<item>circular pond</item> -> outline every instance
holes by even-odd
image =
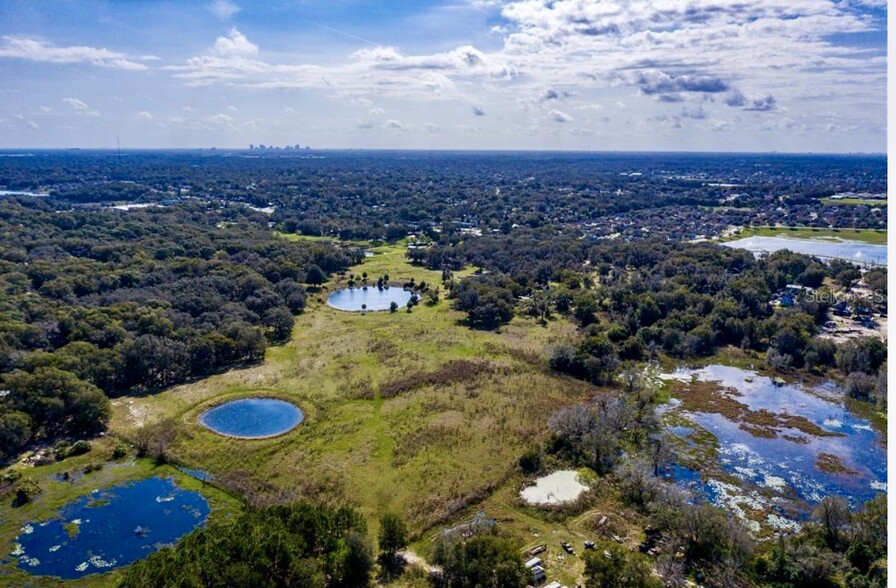
[[[389,310],[392,302],[396,303],[400,309],[406,305],[413,293],[398,287],[379,288],[375,286],[370,286],[366,288],[351,288],[339,290],[330,295],[327,302],[331,307],[345,311],[378,311]]]
[[[304,415],[298,407],[288,402],[270,398],[248,398],[228,402],[207,410],[200,416],[199,421],[212,431],[225,436],[252,439],[275,436],[291,430],[303,421]]]

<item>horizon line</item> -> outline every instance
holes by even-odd
[[[696,155],[815,155],[838,156],[888,156],[888,152],[872,151],[851,151],[847,152],[827,151],[753,151],[721,150],[717,151],[697,150],[615,150],[561,149],[439,148],[413,148],[353,147],[334,147],[318,148],[307,146],[297,148],[272,145],[266,145],[265,149],[242,147],[134,147],[127,148],[109,147],[0,147],[0,152],[101,152],[120,153],[155,152],[201,152],[205,151],[254,153],[258,152],[289,153],[320,152],[375,152],[386,153],[393,152],[416,153],[471,153],[494,154],[508,153],[531,154],[651,154]]]

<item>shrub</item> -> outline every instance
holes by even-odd
[[[70,443],[64,440],[61,440],[55,444],[53,450],[55,459],[58,461],[62,461],[69,455]]]
[[[872,400],[877,387],[877,383],[874,377],[862,372],[851,372],[846,379],[845,388],[846,392],[850,397],[862,400]]]
[[[127,446],[121,442],[117,442],[113,450],[112,459],[120,459],[126,456],[128,452]]]
[[[35,480],[29,478],[21,481],[16,488],[13,506],[21,506],[30,502],[42,491],[39,485]]]
[[[91,446],[89,442],[85,440],[80,440],[73,443],[69,449],[68,448],[67,456],[76,456],[85,454],[91,451]]]

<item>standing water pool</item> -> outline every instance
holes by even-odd
[[[288,402],[271,398],[246,398],[225,403],[210,409],[203,413],[199,419],[200,423],[214,432],[225,436],[248,439],[259,439],[283,434],[294,428],[304,420],[304,415],[298,407]]]
[[[327,302],[330,306],[339,310],[355,312],[366,311],[380,311],[389,310],[392,303],[395,302],[399,308],[404,307],[411,298],[412,293],[402,288],[394,287],[379,288],[374,286],[363,288],[351,288],[339,290],[330,295]]]
[[[12,555],[18,560],[18,567],[32,574],[54,576],[66,579],[73,579],[123,566],[145,557],[163,546],[172,544],[195,528],[204,525],[210,510],[207,501],[200,493],[179,488],[170,478],[153,477],[103,490],[97,490],[64,506],[59,512],[58,518],[26,524],[17,538]]]

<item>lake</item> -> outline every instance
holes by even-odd
[[[200,423],[211,430],[225,436],[249,439],[256,439],[270,437],[285,433],[297,426],[305,419],[302,411],[292,403],[271,398],[246,398],[221,404],[204,412],[199,419]]]
[[[852,413],[835,387],[807,388],[797,385],[777,384],[770,378],[734,367],[711,365],[702,368],[677,370],[663,378],[675,381],[670,391],[675,401],[663,412],[669,431],[680,441],[678,451],[681,463],[672,469],[671,477],[701,494],[710,501],[743,517],[779,528],[806,517],[810,509],[828,495],[840,495],[854,508],[887,489],[886,449],[882,437],[868,421]]]
[[[785,249],[798,253],[817,256],[838,258],[859,263],[873,262],[887,266],[887,245],[875,245],[857,241],[817,239],[800,239],[783,237],[753,236],[722,243],[722,245],[729,247],[743,249],[753,252],[773,252]]]
[[[170,478],[153,477],[103,490],[97,490],[62,507],[54,519],[26,524],[17,538],[12,555],[18,560],[18,567],[32,574],[54,576],[66,579],[73,579],[123,566],[145,557],[165,545],[172,544],[195,528],[204,525],[210,510],[207,500],[200,493],[179,488]]]
[[[392,287],[380,289],[374,285],[366,288],[351,288],[339,290],[330,295],[327,302],[330,306],[339,310],[356,312],[364,310],[369,311],[380,311],[389,310],[392,302],[396,303],[400,309],[405,307],[411,297],[412,293],[399,287]]]

